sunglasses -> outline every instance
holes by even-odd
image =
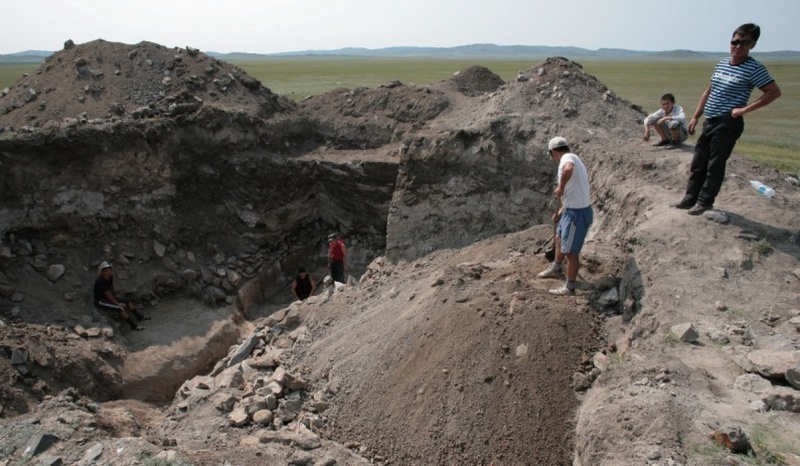
[[[755,44],[755,41],[751,40],[731,40],[730,42],[731,46],[741,46],[739,45],[746,47],[751,46]]]

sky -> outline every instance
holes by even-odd
[[[208,52],[235,52],[268,53],[360,47],[374,49],[396,46],[447,47],[472,44],[573,46],[594,50],[601,48],[620,48],[644,51],[683,50],[727,52],[731,32],[742,23],[753,22],[761,26],[762,34],[755,51],[800,50],[800,32],[796,23],[800,16],[800,0],[390,0],[0,0],[0,55],[30,50],[58,51],[69,38],[78,44],[98,39],[129,44],[147,41],[171,47],[192,47]]]

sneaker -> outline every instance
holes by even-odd
[[[690,215],[699,215],[709,210],[713,210],[713,206],[708,206],[701,204],[698,203],[686,212]]]
[[[654,147],[661,147],[666,146],[670,144],[670,141],[668,140],[660,140],[658,143],[654,144]]]
[[[686,199],[684,199],[679,202],[671,205],[671,207],[681,209],[690,209],[695,206],[696,202],[697,201],[693,201]]]
[[[561,277],[563,274],[562,268],[557,270],[551,267],[541,272],[537,275],[537,278],[557,278]]]
[[[672,141],[666,149],[670,150],[677,149],[681,148],[682,144],[680,141]]]
[[[556,289],[553,289],[549,290],[549,293],[554,295],[563,296],[570,296],[575,295],[575,291],[573,290],[568,289],[565,285],[561,287]]]
[[[138,320],[142,321],[151,320],[151,316],[147,315],[144,315]]]
[[[142,331],[146,329],[144,326],[139,325],[135,328],[131,330],[138,331]]]

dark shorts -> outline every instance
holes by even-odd
[[[124,310],[125,310],[125,306],[124,306],[127,301],[123,299],[118,299],[119,302],[123,304],[123,306],[120,306],[102,299],[94,303],[95,307],[99,309],[114,313],[119,313]]]

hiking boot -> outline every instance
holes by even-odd
[[[668,140],[660,140],[658,143],[654,144],[654,147],[661,147],[666,146],[670,144],[670,141]]]
[[[537,275],[537,278],[560,278],[563,274],[562,268],[557,270],[551,267],[541,272]]]
[[[708,206],[701,204],[698,203],[686,212],[690,215],[699,215],[709,210],[713,210],[713,206]]]
[[[671,205],[671,207],[681,209],[690,209],[695,206],[696,202],[697,201],[693,201],[686,199],[684,199],[679,202]]]
[[[562,287],[554,289],[549,290],[549,293],[554,295],[563,296],[571,296],[575,295],[575,291],[573,290],[568,289],[566,286],[562,286]]]
[[[682,144],[680,141],[672,141],[666,149],[670,150],[677,149],[681,148]]]

